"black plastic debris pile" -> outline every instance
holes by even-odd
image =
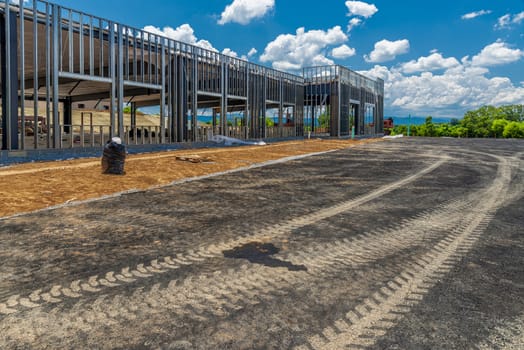
[[[124,175],[125,173],[124,169],[126,154],[126,148],[119,137],[113,137],[104,147],[102,159],[102,174],[109,174]]]

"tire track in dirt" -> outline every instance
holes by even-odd
[[[34,308],[46,304],[54,304],[62,302],[64,297],[73,298],[79,298],[88,293],[99,293],[105,289],[135,282],[139,279],[149,278],[156,274],[164,273],[171,269],[177,269],[184,265],[189,265],[203,261],[208,258],[221,257],[224,251],[253,241],[268,240],[286,236],[292,231],[347,211],[384,195],[418,179],[436,169],[449,160],[446,156],[436,162],[414,174],[379,188],[358,198],[343,202],[307,215],[307,216],[295,218],[285,222],[272,225],[254,234],[247,234],[236,239],[203,247],[197,250],[189,251],[185,254],[164,257],[162,261],[155,259],[147,263],[139,264],[133,267],[125,267],[118,271],[109,271],[102,277],[95,275],[90,277],[86,280],[76,280],[67,285],[56,285],[49,287],[35,290],[29,296],[11,295],[7,301],[0,303],[0,314],[14,314],[26,308]]]
[[[383,288],[347,314],[345,318],[337,320],[334,325],[326,328],[321,335],[312,336],[309,341],[309,345],[314,349],[332,349],[351,348],[360,349],[374,344],[378,337],[385,335],[389,329],[393,327],[400,318],[411,310],[438,281],[440,277],[446,274],[468,253],[489,224],[495,213],[506,200],[505,195],[511,181],[511,164],[507,159],[492,155],[499,160],[499,164],[497,174],[491,186],[486,190],[482,199],[477,206],[472,208],[458,227],[454,230],[457,236],[453,238],[447,237],[434,247],[426,254],[392,280],[385,284]],[[298,348],[309,348],[304,346]]]
[[[212,274],[188,278],[182,281],[171,280],[165,289],[156,284],[147,292],[139,288],[128,298],[119,296],[109,299],[103,294],[86,311],[86,305],[79,303],[62,318],[59,311],[49,313],[57,318],[50,323],[58,325],[67,324],[79,331],[84,331],[101,325],[110,326],[122,319],[131,320],[171,310],[177,314],[199,321],[205,321],[212,317],[222,317],[231,312],[275,298],[275,294],[285,295],[283,288],[295,288],[308,283],[318,283],[341,271],[357,268],[384,256],[387,252],[391,253],[406,246],[405,236],[398,236],[399,230],[385,231],[381,229],[378,235],[369,234],[353,240],[345,240],[307,249],[303,252],[286,254],[282,257],[308,266],[308,271],[292,272],[280,269],[277,275],[273,269],[258,265],[244,264],[238,269],[231,269],[224,272],[218,271]],[[442,219],[465,205],[460,201],[455,201],[442,207],[437,213],[429,211],[424,215],[418,215],[405,227],[419,227],[426,220],[431,221],[434,215]],[[440,237],[446,230],[436,230],[412,232],[413,238],[410,245],[418,244],[422,241],[430,240]],[[398,266],[391,266],[377,272],[382,280],[397,270]],[[387,249],[385,244],[372,244],[380,240],[383,236],[392,246]],[[50,315],[39,311],[38,314],[46,320],[41,322],[47,323]],[[353,281],[356,286],[360,281],[356,278]],[[27,329],[32,329],[30,325],[23,325]],[[50,333],[61,332],[57,329]],[[346,259],[339,258],[346,255]]]
[[[231,269],[224,272],[218,271],[212,274],[193,277],[181,281],[171,280],[165,288],[156,283],[148,292],[139,287],[130,297],[115,296],[109,299],[105,295],[99,296],[88,310],[82,302],[63,314],[60,307],[49,313],[38,311],[24,315],[26,320],[41,320],[36,324],[69,325],[69,329],[83,331],[94,328],[110,326],[122,320],[135,320],[172,310],[178,315],[203,322],[207,321],[210,317],[220,317],[249,305],[255,305],[275,298],[275,294],[286,294],[285,288],[293,288],[310,283],[321,282],[326,278],[342,271],[353,269],[380,258],[397,250],[445,236],[437,246],[453,242],[462,230],[456,220],[460,217],[465,222],[476,213],[470,213],[467,218],[462,218],[458,210],[468,206],[467,201],[458,200],[443,204],[441,208],[415,217],[405,225],[406,230],[378,230],[377,234],[364,235],[353,240],[345,240],[322,246],[312,247],[304,252],[287,254],[283,256],[297,264],[302,263],[308,266],[308,271],[299,271],[291,272],[281,268],[276,274],[274,269],[245,263],[240,269]],[[440,227],[434,225],[431,229],[423,229],[421,222],[436,222],[448,219],[460,228],[450,231],[448,226]],[[400,274],[407,279],[413,269],[407,266],[424,266],[426,259],[412,261],[408,258],[405,264],[406,274]],[[378,273],[387,278],[391,271],[395,271],[393,266]],[[22,316],[22,328],[33,329],[34,325],[25,323]],[[483,191],[470,199],[480,201]],[[60,333],[60,328],[49,332],[53,334]],[[336,322],[339,328],[343,326],[344,322]],[[403,236],[398,234],[403,231],[409,232]],[[388,244],[378,243],[383,238]],[[403,279],[395,279],[396,283],[400,283]],[[325,334],[333,334],[328,329]],[[408,237],[413,239],[405,243]],[[455,218],[450,220],[454,212]],[[342,255],[348,258],[341,259]]]

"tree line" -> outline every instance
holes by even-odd
[[[434,123],[431,116],[427,117],[424,124],[420,125],[410,125],[410,136],[441,137],[497,138],[524,138],[524,105],[507,105],[498,107],[490,106],[484,106],[476,110],[466,112],[463,119],[452,118],[449,123]],[[391,135],[408,134],[408,125],[396,125],[391,131]]]

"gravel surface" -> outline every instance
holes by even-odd
[[[407,138],[359,145],[349,149],[271,163],[253,168],[89,202],[0,219],[0,349],[387,349],[524,349],[524,304],[524,188],[524,141]]]

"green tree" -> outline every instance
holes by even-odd
[[[505,127],[503,132],[503,136],[506,138],[523,138],[524,136],[524,123],[512,121],[508,123]]]
[[[398,126],[394,126],[391,132],[391,134],[392,136],[397,135],[407,135],[407,126],[405,125],[396,125]]]
[[[468,129],[468,137],[487,137],[492,136],[491,131],[491,125],[494,119],[503,118],[503,115],[499,109],[493,106],[484,106],[476,110],[466,112],[461,122],[461,126],[462,126]]]
[[[425,121],[424,125],[425,129],[425,136],[433,137],[436,136],[436,129],[431,116],[428,116]]]
[[[266,117],[265,120],[266,127],[273,127],[274,125],[275,124],[273,119],[269,117]]]
[[[329,107],[325,112],[321,114],[318,118],[320,128],[329,128],[330,122],[330,114]]]
[[[452,136],[452,132],[453,126],[449,123],[441,123],[443,124],[438,124],[435,129],[435,136],[440,137],[447,137]]]
[[[497,138],[503,137],[503,133],[506,126],[509,123],[508,120],[504,119],[498,119],[494,120],[491,126],[491,130],[493,134],[494,137],[499,137]]]
[[[503,118],[509,121],[524,121],[524,105],[510,105],[506,106],[503,106],[499,107],[501,114]]]
[[[451,126],[455,126],[459,125],[460,122],[459,119],[455,118],[451,118],[449,123]]]
[[[468,137],[468,129],[462,126],[458,125],[456,126],[454,126],[451,130],[451,135],[452,137],[456,137],[463,138]]]

